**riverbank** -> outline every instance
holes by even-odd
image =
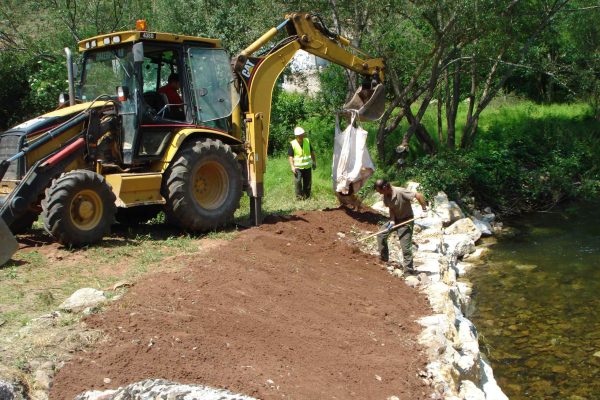
[[[434,387],[440,398],[456,400],[461,399],[501,400],[508,399],[494,379],[492,367],[480,351],[478,330],[467,317],[471,306],[471,284],[461,279],[472,266],[471,261],[481,255],[484,247],[475,247],[482,236],[492,236],[494,215],[478,213],[483,219],[465,216],[459,207],[442,192],[435,197],[433,211],[424,216],[418,207],[413,207],[416,218],[414,241],[418,247],[415,257],[415,267],[419,275],[403,277],[407,285],[416,288],[428,298],[433,314],[417,320],[423,329],[418,342],[425,346],[429,361],[426,372],[420,377]],[[391,240],[390,251],[394,259],[401,259],[399,245]],[[364,243],[362,250],[377,255],[376,243]],[[402,278],[401,270],[390,267],[388,272]],[[383,213],[388,211],[381,203],[376,203],[373,207]]]

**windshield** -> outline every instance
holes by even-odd
[[[121,86],[128,87],[130,94],[134,92],[135,81],[134,76],[133,58],[132,54],[131,47],[126,48],[110,49],[106,50],[91,52],[85,54],[84,68],[79,88],[79,92],[80,98],[84,101],[91,101],[101,95],[107,95],[111,97],[116,97],[116,87]]]
[[[211,121],[227,117],[231,114],[233,110],[239,101],[239,95],[235,89],[233,76],[228,55],[223,49],[190,48],[188,52],[192,76],[193,92],[196,105],[196,110],[197,118],[203,122]]]

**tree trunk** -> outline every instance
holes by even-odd
[[[461,65],[459,60],[454,68],[452,79],[452,93],[448,95],[446,112],[447,126],[447,147],[450,149],[455,149],[456,137],[456,121],[459,103],[460,103],[460,99]],[[447,89],[449,92],[449,82],[447,82]]]
[[[414,134],[417,138],[422,148],[426,153],[431,154],[435,154],[435,142],[431,138],[430,134],[427,130],[414,115],[410,109],[410,105],[405,105],[404,110],[406,116],[410,126],[403,139],[402,145],[407,147],[411,137]]]
[[[443,98],[442,93],[442,89],[441,84],[438,90],[437,103],[437,126],[438,142],[440,147],[443,141],[443,136],[442,115],[442,102]]]
[[[477,88],[477,80],[476,61],[474,55],[471,61],[471,86],[470,91],[468,97],[468,108],[466,118],[466,123],[463,132],[463,136],[461,140],[461,148],[465,148],[466,144],[468,141],[468,135],[470,135],[474,109],[475,103],[475,96]]]
[[[385,164],[386,159],[385,148],[385,139],[387,135],[385,126],[382,124],[380,125],[379,125],[376,137],[376,141],[377,157],[380,162],[384,164]]]

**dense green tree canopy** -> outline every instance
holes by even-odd
[[[66,88],[62,49],[66,46],[75,47],[76,41],[88,36],[111,31],[130,29],[138,18],[147,18],[151,29],[220,38],[231,52],[235,53],[278,22],[286,12],[303,10],[319,13],[331,29],[350,38],[354,44],[371,54],[385,57],[389,101],[386,113],[379,124],[377,144],[380,159],[390,155],[389,137],[405,119],[410,123],[401,143],[405,147],[414,135],[425,152],[434,153],[442,147],[468,147],[475,141],[480,114],[500,91],[511,91],[536,101],[555,102],[586,100],[598,107],[600,96],[600,7],[595,0],[463,0],[443,1],[385,0],[376,2],[348,0],[248,0],[174,0],[170,1],[112,0],[5,0],[0,6],[0,70],[4,78],[0,83],[0,97],[3,101],[1,127],[52,108],[57,94]],[[357,76],[339,69],[329,73],[324,85],[333,93],[344,83],[348,94],[357,86]],[[437,136],[420,123],[431,104],[437,104],[439,119]],[[456,110],[461,101],[468,101],[469,107],[463,131],[457,132]],[[331,103],[333,97],[326,93],[321,99]]]

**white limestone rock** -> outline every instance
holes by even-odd
[[[420,282],[418,277],[414,276],[409,276],[405,278],[405,282],[407,286],[414,288],[415,288],[420,285],[419,284]]]
[[[479,382],[481,378],[480,365],[480,355],[477,331],[471,321],[461,316],[456,318],[456,322],[458,333],[456,347],[460,354],[460,358],[457,363],[457,367],[463,379]]]
[[[487,400],[508,400],[508,397],[506,396],[498,385],[494,377],[492,368],[488,362],[483,355],[480,358],[480,368],[482,372],[481,383],[482,388],[485,394]]]
[[[470,311],[471,303],[471,298],[472,288],[470,283],[466,282],[457,282],[456,286],[459,296],[459,303],[462,314],[470,315],[466,312]]]
[[[480,389],[472,382],[468,380],[464,380],[461,385],[459,395],[460,398],[466,400],[486,400],[486,396],[484,392]]]
[[[465,255],[462,260],[467,260],[470,262],[474,262],[482,258],[489,250],[488,248],[484,247],[477,247],[473,252],[469,254],[465,254]]]
[[[481,230],[478,228],[470,218],[462,218],[451,225],[443,231],[447,234],[465,234],[469,236],[474,242],[476,242],[481,238],[482,234]]]
[[[468,273],[471,269],[475,267],[475,264],[471,263],[472,262],[467,262],[463,260],[464,261],[459,261],[454,264],[454,268],[456,272],[458,277],[461,277]],[[477,252],[475,252],[471,254],[475,254]]]
[[[447,337],[452,337],[455,333],[455,328],[450,322],[449,317],[445,314],[435,314],[433,315],[424,317],[416,321],[425,328],[421,333],[418,339],[419,343],[424,346],[430,360],[438,359],[438,356],[448,344]]]
[[[422,228],[424,230],[433,229],[434,231],[438,231],[438,234],[441,234],[442,226],[443,228],[443,223],[441,218],[437,216],[426,216],[426,217],[415,220],[415,225]]]
[[[426,239],[417,244],[418,246],[418,251],[422,252],[426,252],[437,253],[441,251],[442,247],[442,243],[441,238],[439,239]]]
[[[52,374],[51,372],[44,369],[39,369],[34,372],[34,381],[37,387],[43,390],[49,390],[51,386],[52,382]]]
[[[490,223],[483,220],[478,219],[472,216],[470,218],[474,224],[481,232],[482,237],[488,237],[493,235],[493,229]]]
[[[458,205],[454,201],[449,201],[447,195],[443,192],[439,192],[434,198],[434,211],[437,216],[441,218],[442,221],[445,226],[449,225],[455,221],[465,217],[464,213],[462,211]]]
[[[469,235],[465,234],[454,234],[450,235],[445,235],[443,239],[444,240],[443,247],[443,254],[453,257],[460,258],[475,251],[475,246],[474,242]]]
[[[449,297],[450,287],[442,282],[435,282],[430,285],[428,293],[429,301],[432,308],[436,313],[444,313],[448,314],[451,309],[452,311],[453,305]]]
[[[255,398],[230,392],[226,390],[214,388],[202,385],[181,384],[159,379],[147,379],[115,390],[86,392],[77,396],[74,400],[147,400],[164,399],[195,400],[199,399],[206,400],[256,400]]]
[[[79,312],[89,307],[95,307],[107,301],[107,299],[103,291],[98,290],[91,288],[83,288],[78,290],[63,302],[58,308],[64,311],[75,312]]]

